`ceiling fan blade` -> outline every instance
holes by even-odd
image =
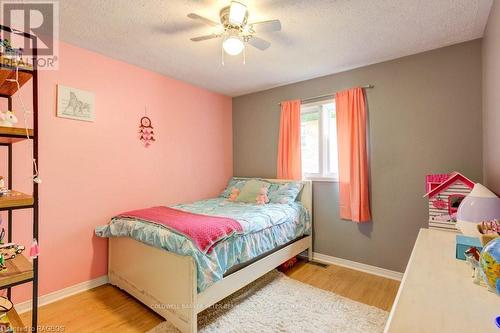
[[[207,40],[220,37],[222,35],[214,34],[209,34],[211,35],[207,35],[191,38],[192,39],[190,40],[195,42]]]
[[[271,46],[271,43],[263,39],[258,37],[252,36],[248,41],[249,44],[255,47],[260,50],[265,50]]]
[[[255,32],[265,32],[280,31],[281,29],[281,22],[278,20],[271,20],[267,21],[257,22],[251,24],[252,27]]]
[[[186,16],[188,17],[195,20],[199,21],[205,24],[210,26],[214,26],[214,27],[219,25],[220,24],[216,22],[204,17],[194,13],[191,13]]]

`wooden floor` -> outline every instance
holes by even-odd
[[[160,323],[163,319],[127,294],[110,285],[105,285],[39,308],[39,324],[47,331],[52,328],[60,329],[53,332],[118,332],[122,333],[135,332],[145,332]],[[328,290],[353,300],[378,307],[385,310],[390,310],[399,286],[399,282],[353,270],[332,265],[324,267],[309,263],[300,262],[285,273],[295,279],[322,289]],[[20,316],[25,324],[30,322],[30,313],[25,313]]]
[[[385,278],[338,266],[332,265],[325,267],[315,264],[302,262],[296,265],[286,272],[288,276],[300,281],[322,289],[330,291],[345,297],[359,302],[377,307],[387,311],[390,311],[399,287],[399,281]]]

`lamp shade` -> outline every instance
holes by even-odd
[[[459,207],[457,213],[457,228],[465,235],[478,237],[480,234],[477,228],[478,224],[483,221],[490,221],[496,219],[500,219],[500,199],[492,192],[481,184],[476,183],[472,191],[464,198]]]
[[[237,55],[243,51],[244,47],[245,47],[243,42],[240,37],[236,36],[229,36],[229,37],[225,39],[223,43],[223,47],[224,51],[230,55]]]

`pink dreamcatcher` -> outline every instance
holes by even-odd
[[[151,121],[149,117],[145,116],[140,119],[139,133],[140,135],[139,139],[143,142],[143,143],[146,148],[150,146],[155,141],[153,127],[151,124]]]

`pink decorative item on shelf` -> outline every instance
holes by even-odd
[[[269,202],[268,193],[268,188],[266,187],[261,187],[260,192],[260,193],[256,198],[257,205],[258,204],[265,204]]]
[[[453,172],[449,174],[432,174],[426,176],[426,189],[427,193],[423,196],[428,198],[429,218],[429,227],[433,228],[456,231],[457,211],[462,201],[471,191],[476,183],[461,174],[457,172]]]
[[[38,257],[40,253],[39,248],[39,247],[38,243],[36,239],[33,239],[30,249],[30,257],[33,258],[33,259]]]
[[[238,188],[234,187],[231,190],[231,194],[229,196],[228,200],[231,201],[236,201],[236,199],[239,195],[240,194],[240,190]]]

